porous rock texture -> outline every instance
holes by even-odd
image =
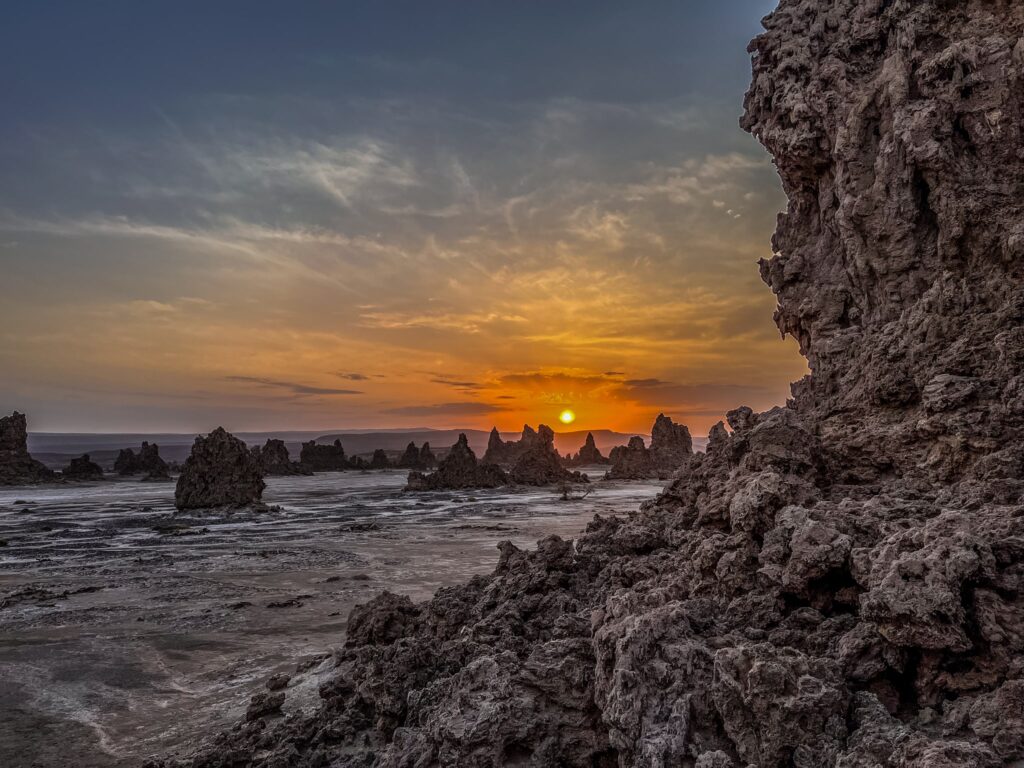
[[[222,735],[185,763],[195,766],[545,766],[937,768],[1013,766],[1024,760],[1024,429],[1024,139],[1024,3],[998,0],[783,0],[752,47],[755,71],[744,123],[774,155],[790,202],[761,273],[779,297],[778,326],[798,339],[812,370],[787,406],[762,413],[737,408],[659,498],[626,518],[597,518],[576,543],[547,538],[531,553],[503,544],[497,570],[420,605],[388,594],[353,610],[346,642],[318,709],[270,724],[260,719]]]
[[[546,425],[541,424],[532,439],[520,441],[518,455],[510,474],[511,481],[519,485],[542,486],[565,481],[576,482],[586,482],[585,477],[578,472],[571,472],[563,466],[561,457],[554,445],[554,431]]]
[[[587,466],[609,464],[609,459],[602,454],[596,445],[594,437],[592,433],[588,433],[587,437],[584,444],[577,454],[568,457],[562,462],[568,466]]]
[[[27,449],[27,421],[26,416],[16,411],[11,416],[0,417],[0,485],[11,485],[34,484],[54,480],[54,473],[41,463],[32,458]]]
[[[351,468],[356,465],[349,462],[340,440],[336,439],[332,444],[319,444],[314,440],[302,444],[300,452],[300,464],[311,471],[339,471]]]
[[[92,461],[89,454],[84,454],[80,457],[71,459],[67,467],[62,470],[61,477],[66,480],[81,481],[90,481],[101,480],[105,477],[103,470],[99,465]]]
[[[251,451],[264,477],[269,476],[284,476],[311,475],[314,471],[300,462],[290,460],[290,453],[284,441],[280,439],[268,438],[263,446],[253,446]]]
[[[505,472],[497,465],[478,461],[475,454],[469,446],[465,434],[460,434],[458,439],[438,466],[436,471],[426,475],[420,472],[414,471],[409,473],[406,490],[421,491],[456,490],[478,488],[492,488],[508,485],[510,481]]]
[[[540,433],[529,425],[524,425],[519,441],[504,441],[496,428],[492,428],[489,438],[488,445],[482,460],[486,463],[495,464],[509,468],[513,467],[522,455],[543,446],[545,439]]]
[[[245,443],[219,427],[205,437],[197,437],[187,460],[178,479],[175,491],[175,505],[180,510],[224,507],[243,507],[260,503],[265,485],[260,467]]]
[[[114,471],[123,476],[129,476],[143,474],[145,481],[170,480],[169,467],[160,455],[158,445],[143,441],[138,453],[129,448],[120,450],[114,464]]]
[[[642,438],[638,436],[632,437],[626,446],[616,446],[610,453],[611,468],[606,472],[606,478],[631,480],[648,479],[668,479],[675,473],[687,467],[689,462],[693,458],[692,439],[687,427],[673,422],[671,418],[660,413],[652,428],[651,448],[647,449]]]

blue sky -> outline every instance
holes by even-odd
[[[0,257],[10,290],[0,335],[0,406],[29,411],[37,430],[203,429],[217,421],[238,429],[406,425],[516,425],[569,403],[592,425],[637,429],[662,408],[692,421],[698,434],[729,406],[778,402],[803,364],[770,324],[773,299],[757,279],[755,259],[770,255],[769,236],[783,200],[767,155],[736,126],[750,70],[745,47],[771,2],[203,2],[9,2],[0,32]]]

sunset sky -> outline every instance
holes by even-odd
[[[602,2],[556,0],[513,2],[36,2],[6,2],[0,33],[0,276],[0,411],[25,410],[35,431],[166,431],[314,429],[426,426],[516,429],[526,422],[552,423],[567,406],[579,415],[574,427],[648,432],[655,415],[664,410],[702,436],[730,407],[780,404],[806,368],[791,339],[782,340],[771,321],[775,300],[758,278],[757,259],[770,256],[770,235],[785,200],[767,154],[736,125],[751,66],[745,50],[771,0]]]

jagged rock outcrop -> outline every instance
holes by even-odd
[[[373,454],[370,461],[369,466],[370,469],[387,469],[392,466],[391,462],[386,453],[383,449],[376,449]]]
[[[606,473],[606,479],[634,480],[647,479],[656,476],[654,467],[649,450],[641,436],[632,436],[626,446],[616,446],[611,449],[609,458],[612,466]]]
[[[477,488],[493,488],[509,484],[509,478],[501,468],[496,465],[478,461],[464,434],[460,434],[459,439],[440,463],[436,472],[426,475],[420,472],[409,472],[407,490],[420,491],[453,490]]]
[[[524,447],[519,447],[518,456],[509,476],[513,482],[520,485],[542,486],[564,481],[577,482],[586,482],[586,478],[578,472],[571,472],[564,467],[560,456],[554,445],[554,432],[549,426],[541,424],[534,436]],[[518,446],[524,445],[522,440]]]
[[[428,466],[423,463],[423,458],[420,449],[417,448],[414,442],[410,442],[402,456],[398,460],[396,466],[403,469],[418,470],[428,469]],[[429,452],[429,444],[425,443],[425,446]]]
[[[563,462],[568,466],[584,466],[603,465],[609,463],[609,459],[602,454],[596,445],[593,434],[588,432],[584,445],[580,449],[578,453],[569,457]]]
[[[684,425],[675,423],[668,417],[663,414],[659,414],[652,428],[650,449],[652,462],[656,468],[670,473],[676,471],[689,461],[693,454],[693,444],[689,429]]]
[[[104,480],[104,471],[99,465],[92,461],[89,454],[84,454],[80,457],[71,459],[67,467],[62,470],[61,477],[66,480],[79,481],[89,481]]]
[[[543,447],[544,438],[529,425],[524,425],[520,441],[504,441],[498,432],[497,428],[493,428],[489,436],[488,446],[483,458],[483,462],[510,468],[514,466],[523,454]]]
[[[504,543],[496,571],[417,606],[385,595],[352,612],[358,627],[339,654],[319,708],[273,725],[241,725],[200,752],[191,765],[357,766],[462,765],[912,768],[1015,766],[1024,760],[1024,424],[1024,42],[1024,4],[993,0],[784,0],[752,47],[755,75],[743,124],[773,153],[790,203],[761,274],[778,296],[777,325],[797,338],[812,370],[787,406],[760,413],[738,408],[710,432],[707,453],[694,455],[657,499],[626,518],[596,518],[576,543],[547,538],[531,553]]]
[[[263,446],[253,446],[251,451],[264,477],[271,476],[285,476],[308,475],[313,474],[313,470],[300,462],[290,460],[290,453],[284,441],[279,439],[268,438]]]
[[[129,476],[143,474],[143,481],[165,481],[170,479],[169,467],[160,455],[158,445],[143,441],[137,454],[130,448],[120,450],[114,464],[114,471],[122,476]]]
[[[205,437],[197,437],[191,452],[178,479],[175,491],[175,505],[180,510],[222,507],[243,507],[260,503],[265,485],[260,467],[244,442],[219,427]]]
[[[693,457],[692,439],[687,426],[675,424],[668,416],[660,414],[653,425],[651,447],[647,449],[642,438],[638,436],[632,437],[627,446],[616,446],[610,453],[611,468],[606,472],[606,478],[631,480],[650,479],[667,479],[687,465]]]
[[[437,464],[437,459],[430,446],[429,442],[424,442],[424,443],[420,450],[419,464],[422,469],[433,469]]]
[[[349,469],[352,465],[346,456],[341,441],[337,439],[331,444],[319,444],[314,440],[302,444],[300,452],[300,464],[305,468],[313,472],[326,471],[338,471]]]
[[[0,418],[0,485],[12,485],[33,484],[54,480],[54,473],[41,463],[32,458],[27,449],[27,421],[24,415],[16,411],[12,415]]]

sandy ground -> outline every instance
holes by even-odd
[[[342,642],[349,608],[385,589],[425,600],[437,589],[494,569],[497,543],[507,539],[526,548],[548,533],[573,538],[595,514],[626,513],[659,491],[657,484],[600,482],[585,501],[562,502],[551,489],[481,491],[411,495],[402,492],[404,472],[332,473],[309,477],[269,479],[265,500],[279,511],[226,515],[175,515],[172,485],[122,480],[79,485],[0,489],[0,767],[135,766],[146,756],[186,749],[197,732],[211,732],[236,720],[267,677],[280,671],[297,676],[287,707],[300,707],[313,702],[323,656]]]

